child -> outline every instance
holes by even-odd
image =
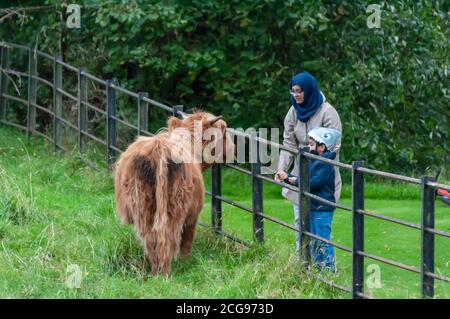
[[[310,168],[310,185],[311,193],[329,201],[335,202],[335,171],[332,165],[319,160],[311,159]],[[310,153],[321,156],[328,159],[335,160],[336,154],[333,150],[342,134],[337,130],[323,127],[319,127],[311,130],[308,134]],[[334,210],[333,206],[311,199],[311,233],[329,240],[331,239],[331,227]],[[311,252],[314,263],[321,269],[325,268],[335,273],[336,271],[334,252],[334,247],[319,240],[311,240]],[[298,178],[290,173],[284,181],[287,183],[298,186]]]

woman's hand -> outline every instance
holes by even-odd
[[[274,178],[275,180],[275,181],[279,182],[283,182],[286,177],[287,179],[288,175],[284,170],[279,169],[276,173]]]

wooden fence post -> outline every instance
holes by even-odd
[[[429,176],[421,177],[422,187],[422,211],[421,234],[421,264],[420,268],[421,286],[421,293],[423,298],[434,298],[434,278],[426,273],[434,273],[435,243],[434,234],[428,231],[427,228],[434,229],[435,223],[435,190],[426,184],[429,182],[434,182],[436,177]]]
[[[116,146],[116,123],[115,119],[116,113],[116,94],[115,90],[112,86],[115,82],[115,80],[106,80],[106,94],[107,106],[106,104],[107,112],[107,116],[106,120],[107,120],[106,130],[107,146],[107,160],[108,168],[111,169],[115,161],[116,151],[112,148]]]
[[[62,114],[62,93],[58,90],[62,90],[62,65],[58,62],[61,61],[61,57],[54,56],[53,59],[53,105],[54,111],[53,109],[54,114],[53,121],[53,131],[54,151],[58,150],[58,147],[60,139],[60,128],[59,119]]]
[[[27,117],[27,137],[30,138],[31,134],[35,132],[36,126],[36,106],[35,108],[36,102],[37,90],[36,81],[35,77],[37,76],[37,57],[32,47],[29,47],[29,55],[28,90],[28,94]]]
[[[259,243],[264,243],[264,222],[263,217],[258,214],[263,214],[263,184],[261,179],[256,176],[261,174],[261,165],[259,153],[260,146],[257,140],[259,136],[257,131],[255,136],[252,135],[251,140],[250,149],[252,153],[250,157],[251,161],[252,183],[252,198],[253,220],[253,235],[254,239]]]
[[[4,70],[9,67],[10,63],[9,54],[9,48],[3,43],[2,42],[1,52],[1,56],[0,69],[1,67],[0,76],[0,122],[6,120],[6,115],[7,99],[3,97],[3,94],[7,92],[7,85],[9,80],[7,76],[5,75]]]
[[[353,298],[358,299],[362,297],[358,294],[364,293],[364,256],[359,255],[357,251],[364,251],[364,215],[358,212],[358,210],[364,210],[364,174],[358,171],[357,168],[364,166],[364,161],[353,161],[352,164],[352,238],[353,242],[352,257],[352,294]]]
[[[88,90],[86,77],[84,75],[87,69],[83,67],[79,68],[77,73],[78,75],[78,141],[79,151],[82,152],[84,151],[86,140],[85,136],[86,135],[82,134],[87,132],[87,125],[88,117],[87,110],[88,112],[87,106],[83,103],[86,103],[88,99]]]
[[[148,97],[148,93],[144,92],[139,92],[138,95],[138,135],[142,135],[142,130],[148,131],[148,103],[144,101],[143,100],[144,97]]]
[[[212,166],[212,172],[211,176],[212,180],[211,187],[212,185],[211,192],[212,196],[211,205],[211,227],[219,234],[222,230],[222,200],[216,197],[222,195],[221,188],[221,165],[215,162]]]
[[[173,114],[172,115],[176,117],[178,116],[179,111],[183,112],[184,108],[184,106],[182,105],[174,105],[172,109],[173,110]]]
[[[303,154],[310,152],[308,147],[304,147],[299,149],[298,157],[299,173],[298,179],[299,181],[298,193],[299,199],[299,215],[300,220],[299,224],[300,246],[300,258],[307,268],[311,265],[310,237],[305,234],[305,232],[310,232],[311,208],[311,199],[303,193],[306,192],[310,192],[310,159]]]

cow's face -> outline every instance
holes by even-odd
[[[188,132],[192,144],[197,143],[192,149],[196,158],[201,161],[202,168],[205,169],[215,163],[232,162],[234,158],[235,146],[227,130],[227,125],[225,121],[218,117],[206,112],[197,112],[193,114],[185,116],[182,120],[175,117],[170,117],[168,121],[168,128],[169,132]]]

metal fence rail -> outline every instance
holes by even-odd
[[[353,298],[369,298],[364,292],[364,257],[421,275],[420,276],[422,297],[427,298],[434,296],[434,280],[450,283],[450,278],[434,272],[435,251],[434,247],[435,235],[450,239],[450,233],[434,228],[434,213],[435,189],[440,188],[450,191],[450,185],[436,183],[435,178],[426,176],[419,179],[365,168],[363,162],[357,161],[347,164],[310,154],[307,149],[294,149],[229,127],[228,131],[231,135],[251,140],[257,155],[256,161],[249,170],[232,163],[214,164],[212,168],[212,190],[205,193],[211,196],[211,225],[199,224],[213,229],[216,233],[246,246],[251,244],[222,230],[222,201],[253,215],[253,240],[258,243],[264,243],[264,220],[269,221],[300,234],[302,265],[310,265],[309,243],[311,239],[322,241],[352,254],[352,287],[345,287],[319,277],[315,278],[332,287],[352,294]],[[35,135],[42,136],[54,144],[54,149],[68,151],[60,142],[61,128],[67,127],[77,131],[79,151],[84,153],[87,140],[91,140],[105,147],[106,161],[111,169],[117,157],[123,150],[118,147],[116,126],[117,122],[136,131],[136,135],[154,136],[151,132],[147,131],[149,106],[156,107],[176,116],[185,114],[181,105],[169,106],[149,98],[147,93],[143,92],[136,93],[115,84],[114,80],[103,80],[87,72],[85,68],[77,68],[62,61],[60,57],[55,57],[28,46],[0,41],[0,123],[26,131],[28,136]],[[364,209],[364,176],[367,174],[418,185],[422,187],[422,221],[420,225],[376,213]],[[421,258],[419,267],[410,266],[365,252],[364,247],[364,216],[367,216],[421,231]],[[330,202],[311,193],[309,186],[310,174],[309,167],[311,158],[352,172],[352,207]],[[352,213],[352,247],[346,247],[311,233],[309,225],[311,200],[316,200]],[[269,145],[277,150],[287,151],[298,157],[299,187],[279,182],[261,174],[261,166],[258,149],[260,144]],[[264,213],[263,204],[263,181],[292,190],[298,194],[300,209],[300,227],[292,225]],[[247,207],[222,195],[221,186],[221,167],[227,167],[252,177],[252,207]],[[136,100],[138,120],[137,125],[130,123],[116,115],[116,91]],[[89,133],[87,129],[87,113],[89,109],[106,116],[106,138],[104,139]],[[88,92],[86,80],[91,80],[102,86],[106,97],[106,106],[105,111],[88,102]],[[6,113],[8,100],[20,103],[27,107],[26,126],[7,120]],[[27,100],[6,93],[10,84],[10,74],[28,79],[28,95]],[[28,73],[11,69],[11,48],[25,51],[29,58]],[[51,115],[54,133],[50,136],[36,130],[36,109]],[[37,83],[42,83],[52,89],[53,109],[46,108],[37,102]],[[77,97],[62,88],[63,67],[67,70],[76,74],[78,79]],[[63,96],[77,103],[77,124],[72,123],[62,117]],[[37,56],[49,60],[53,66],[53,78],[51,82],[38,75]],[[86,164],[98,169],[94,164],[83,159]]]

